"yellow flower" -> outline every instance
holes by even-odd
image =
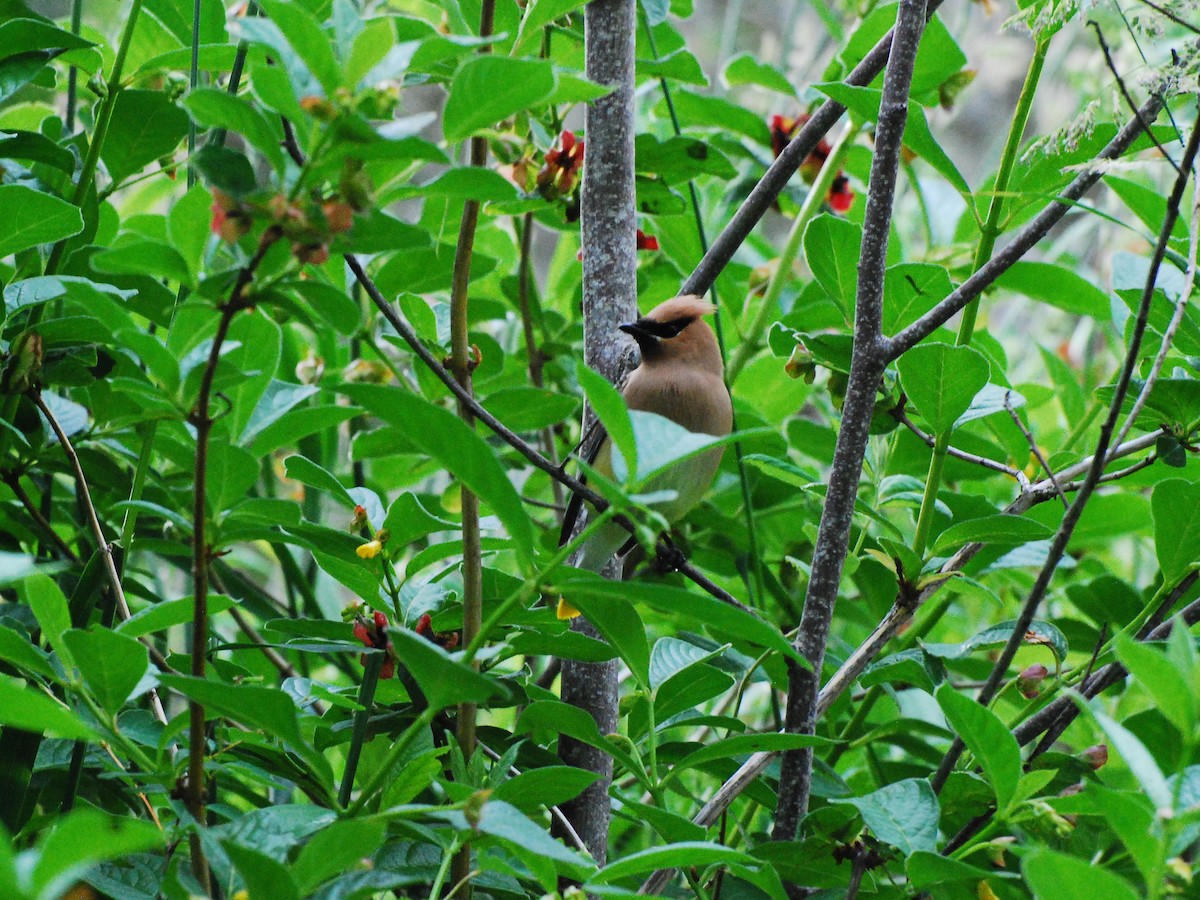
[[[356,552],[357,556],[363,559],[373,559],[381,552],[383,545],[380,540],[376,539],[362,544],[356,548]]]
[[[557,605],[556,613],[558,620],[567,620],[575,618],[581,615],[581,611],[570,603],[564,598],[560,598]]]

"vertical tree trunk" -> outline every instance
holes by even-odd
[[[586,74],[592,81],[615,87],[613,92],[588,107],[585,123],[586,150],[581,212],[585,346],[585,363],[615,381],[625,345],[617,326],[636,317],[636,278],[633,97],[636,0],[594,0],[585,8]],[[599,773],[601,778],[564,809],[567,816],[597,862],[605,862],[610,814],[608,792],[612,776],[612,759],[593,748],[564,738],[559,752],[565,763]],[[612,733],[617,727],[617,663],[591,664],[563,660],[562,699],[590,712],[602,733]],[[599,637],[582,616],[573,623],[574,629]]]

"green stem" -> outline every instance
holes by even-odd
[[[734,383],[749,360],[760,348],[763,334],[773,319],[779,315],[779,301],[785,285],[793,281],[793,265],[799,253],[806,227],[821,209],[831,186],[841,167],[841,163],[862,124],[852,116],[831,151],[809,191],[793,224],[779,258],[777,268],[769,283],[761,304],[741,344],[737,347],[729,364],[727,375],[730,385]]]
[[[1049,38],[1037,43],[1013,116],[993,189],[987,217],[983,223],[972,266],[972,271],[977,271],[991,259],[1001,228],[1004,203],[1028,118],[1049,47]],[[947,428],[936,436],[912,547],[919,556],[924,555],[931,529],[952,429]],[[979,302],[978,297],[964,308],[956,340],[957,347],[971,344],[976,322]]]
[[[358,696],[358,702],[362,708],[354,713],[353,730],[342,781],[339,792],[339,804],[343,809],[349,804],[358,765],[372,708],[374,696],[386,653],[372,653],[367,656],[363,678]]]
[[[346,818],[357,817],[380,790],[391,775],[391,771],[423,728],[428,727],[437,712],[433,708],[427,707],[400,736],[390,748],[357,798],[346,810]]]
[[[132,41],[135,29],[144,0],[133,0],[122,34],[107,86],[106,94],[101,103],[96,119],[96,128],[89,146],[71,201],[75,206],[82,207],[88,192],[93,186],[100,155],[111,120],[117,97],[120,92],[123,69]],[[68,238],[54,244],[44,271],[45,275],[55,274],[61,262]],[[32,320],[36,313],[31,313]]]

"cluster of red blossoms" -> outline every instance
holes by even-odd
[[[362,615],[354,615],[353,635],[366,647],[384,651],[386,656],[380,671],[380,678],[387,679],[394,677],[396,657],[394,645],[387,635],[389,622],[385,614],[375,610],[369,619]],[[434,632],[430,615],[424,614],[418,620],[413,630],[417,634],[449,651],[457,647],[460,641],[459,631],[441,632]],[[365,666],[366,662],[366,653],[360,656],[360,663]]]
[[[558,149],[551,149],[546,152],[544,165],[536,177],[536,189],[546,200],[554,200],[570,194],[574,189],[584,161],[585,142],[576,138],[573,132],[564,129],[559,136]]]
[[[773,155],[778,157],[800,128],[811,117],[806,113],[794,118],[776,114],[770,118],[770,127]],[[839,170],[833,181],[825,200],[834,211],[844,215],[852,207],[855,195],[844,172]],[[831,147],[826,140],[822,139],[800,167],[801,175],[809,184],[813,183],[831,152]]]

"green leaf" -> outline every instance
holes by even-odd
[[[506,801],[527,812],[534,812],[541,808],[559,805],[576,797],[600,778],[599,774],[568,766],[547,765],[540,768],[525,771],[498,785],[491,794],[494,799]]]
[[[904,134],[904,144],[928,163],[957,190],[964,194],[970,194],[970,187],[931,133],[923,108],[916,104],[909,104],[908,117]],[[877,122],[881,96],[880,89],[853,86],[835,82],[828,82],[813,86],[866,121]]]
[[[676,91],[673,97],[677,112],[685,128],[692,126],[741,134],[768,148],[771,144],[771,135],[766,122],[759,116],[747,109],[722,98],[703,95],[689,90]],[[695,65],[695,59],[684,49],[669,57],[665,57],[652,67],[639,63],[639,70],[644,68],[653,74],[658,74],[672,57],[681,58],[678,54],[685,54]],[[697,65],[697,74],[702,77]]]
[[[968,346],[957,346],[941,343],[920,344],[904,355],[897,364],[904,390],[933,432],[940,433],[952,427],[957,419],[968,409],[977,393],[988,383],[990,367],[986,358],[978,351]]]
[[[400,188],[389,193],[389,200],[436,197],[457,200],[473,199],[482,202],[492,201],[499,202],[518,200],[517,189],[512,183],[497,172],[473,166],[448,169],[428,183]]]
[[[680,774],[687,770],[715,760],[732,759],[760,752],[776,753],[809,747],[830,747],[834,742],[827,738],[811,735],[780,733],[763,733],[736,735],[722,739],[689,753],[672,768],[672,775]]]
[[[18,594],[21,600],[30,607],[42,631],[42,635],[47,641],[63,658],[64,662],[70,665],[73,661],[69,647],[63,644],[61,635],[72,627],[68,601],[62,591],[54,581],[44,574],[36,574],[26,579],[21,585]]]
[[[681,842],[639,851],[616,860],[612,860],[591,879],[591,884],[607,884],[662,868],[689,868],[717,864],[727,866],[756,884],[773,898],[786,897],[773,868],[745,852],[715,843],[703,842]]]
[[[728,87],[751,84],[779,93],[795,97],[796,89],[783,74],[773,67],[757,60],[752,54],[742,53],[731,59],[726,65],[722,73],[722,79]]]
[[[608,435],[626,463],[627,470],[638,471],[638,448],[629,411],[623,398],[612,384],[601,375],[582,363],[576,366],[576,376],[587,397],[592,410],[596,414]]]
[[[172,205],[168,218],[168,229],[172,246],[180,253],[189,271],[191,283],[198,283],[205,249],[211,236],[209,227],[212,199],[208,192],[200,185],[194,185],[180,200]]]
[[[314,462],[300,455],[292,455],[285,459],[284,464],[286,477],[311,487],[331,493],[335,498],[351,509],[356,503],[338,478]]]
[[[375,385],[360,384],[343,387],[343,393],[385,421],[401,430],[412,443],[442,464],[487,504],[506,526],[521,556],[527,560],[532,556],[533,534],[530,520],[515,489],[490,447],[455,415],[403,390]]]
[[[253,167],[245,155],[233,149],[206,144],[191,157],[192,164],[210,185],[236,198],[242,198],[256,190],[257,180]]]
[[[1153,756],[1143,742],[1123,725],[1119,723],[1105,712],[1099,700],[1085,701],[1080,695],[1071,696],[1081,708],[1088,710],[1141,786],[1143,792],[1160,812],[1160,815],[1169,815],[1174,807],[1173,795],[1161,769]]]
[[[403,491],[389,506],[383,526],[389,533],[389,541],[393,546],[404,547],[419,538],[435,532],[459,529],[459,525],[431,514],[414,494]]]
[[[910,684],[931,693],[946,679],[946,668],[940,659],[927,653],[922,648],[914,648],[909,650],[901,651],[878,660],[866,669],[860,679],[860,685],[865,688],[880,684]]]
[[[122,242],[113,248],[99,252],[90,258],[95,270],[114,274],[147,275],[183,285],[192,286],[194,282],[187,263],[179,252],[167,244],[153,241],[136,239]]]
[[[922,644],[925,651],[939,657],[948,658],[962,658],[980,649],[991,649],[1005,645],[1016,624],[1015,619],[987,628],[961,644]],[[1063,662],[1069,649],[1067,641],[1061,630],[1049,622],[1034,620],[1030,625],[1023,640],[1029,644],[1046,646],[1051,651],[1059,665]]]
[[[516,432],[540,430],[559,424],[576,413],[580,405],[579,400],[574,396],[529,386],[502,389],[488,394],[484,402],[485,407],[508,427]]]
[[[662,637],[655,642],[650,657],[648,672],[650,686],[655,690],[672,677],[690,667],[713,656],[713,652],[674,637]]]
[[[512,51],[515,55],[534,39],[541,39],[543,26],[560,19],[585,5],[586,0],[535,0],[526,7]]]
[[[1166,479],[1155,486],[1151,499],[1156,555],[1166,583],[1173,584],[1189,572],[1200,558],[1200,484],[1180,479]]]
[[[993,869],[982,869],[957,859],[949,858],[933,852],[925,851],[916,851],[906,858],[906,870],[911,886],[919,890],[923,890],[944,884],[965,881],[978,883],[990,878],[1012,878],[1016,875]]]
[[[595,867],[590,860],[550,837],[544,828],[536,825],[515,807],[502,801],[492,800],[484,804],[478,822],[474,824],[476,829],[505,841],[520,855],[533,854],[567,864],[573,867],[590,871]]]
[[[141,170],[147,165],[174,152],[188,133],[188,115],[164,93],[157,91],[125,89],[121,91],[115,102],[112,117],[101,152],[101,157],[113,181],[119,182]]]
[[[284,157],[279,140],[265,116],[245,99],[216,88],[197,88],[189,93],[183,102],[191,117],[200,125],[207,128],[222,128],[242,136],[269,161],[276,172],[282,172],[285,166]]]
[[[289,867],[302,895],[306,896],[330,877],[341,872],[353,871],[357,864],[371,849],[382,845],[387,822],[383,819],[369,818],[339,820],[316,832],[303,847],[298,858]]]
[[[38,19],[18,17],[20,8],[15,8],[10,11],[11,18],[0,24],[0,103],[6,100],[40,73],[47,63],[68,51],[94,46],[92,42]]]
[[[807,661],[794,650],[783,634],[770,624],[753,614],[724,603],[708,594],[667,585],[635,582],[614,583],[594,576],[585,579],[582,572],[576,572],[575,576],[554,586],[556,590],[574,600],[579,597],[586,603],[589,598],[605,599],[614,598],[630,600],[685,619],[696,625],[709,627],[719,635],[778,651],[807,667]]]
[[[1136,900],[1141,895],[1124,879],[1091,861],[1065,855],[1042,846],[1035,846],[1022,863],[1022,871],[1037,900],[1128,900]]]
[[[894,334],[911,324],[954,290],[946,267],[930,263],[899,263],[888,267],[885,274],[883,328],[884,334]]]
[[[300,895],[290,867],[257,850],[232,841],[226,841],[221,844],[240,875],[250,897],[268,896],[282,900],[298,900]]]
[[[5,586],[26,579],[37,571],[38,567],[33,557],[26,554],[0,551],[0,586]]]
[[[39,675],[56,683],[59,679],[46,653],[30,641],[29,637],[11,628],[0,625],[0,660],[4,660],[19,669],[29,673]]]
[[[246,450],[229,442],[212,442],[208,452],[208,472],[206,480],[206,498],[211,510],[215,514],[225,511],[246,498],[260,475],[259,461]]]
[[[9,725],[28,731],[66,739],[85,740],[97,739],[96,733],[69,708],[34,688],[20,686],[12,679],[6,676],[0,676],[0,725]]]
[[[991,710],[960,693],[951,684],[944,684],[937,692],[936,697],[949,723],[983,768],[984,774],[995,792],[998,812],[1001,816],[1005,815],[1016,796],[1017,786],[1022,774],[1021,754],[1017,742],[1009,730]]]
[[[729,159],[709,143],[692,138],[678,136],[661,141],[651,134],[637,135],[635,142],[636,169],[638,173],[658,177],[668,184],[684,182],[705,174],[726,180],[734,178],[737,173]]]
[[[473,56],[460,67],[452,79],[443,115],[443,125],[447,141],[460,141],[483,129],[487,128],[516,113],[540,105],[554,91],[556,80],[552,64],[548,61],[515,59],[488,54]]]
[[[1100,322],[1107,322],[1110,316],[1110,302],[1107,294],[1071,269],[1051,263],[1030,261],[1019,261],[1010,267],[995,283],[1001,287],[1053,306],[1075,315],[1088,316]]]
[[[646,634],[646,626],[631,603],[619,597],[612,596],[578,595],[567,592],[568,599],[581,610],[625,662],[641,687],[645,689],[650,687],[650,650]]]
[[[79,208],[59,198],[23,185],[0,185],[0,207],[6,211],[0,223],[0,258],[42,244],[62,240],[80,233],[85,225]]]
[[[69,648],[86,684],[103,709],[115,714],[137,686],[149,668],[149,658],[146,648],[134,638],[102,627],[87,631],[69,630],[63,634],[63,639]]]
[[[1193,684],[1177,668],[1174,662],[1158,648],[1135,641],[1122,633],[1116,636],[1116,651],[1118,657],[1133,677],[1153,698],[1155,707],[1180,731],[1181,740],[1194,733],[1196,721],[1196,698],[1193,693]]]
[[[153,823],[126,815],[112,815],[96,809],[80,808],[54,822],[53,830],[40,841],[30,883],[36,897],[61,897],[97,862],[126,856],[143,851],[163,848],[166,843],[166,833]]]
[[[855,306],[857,283],[857,268],[861,251],[862,227],[837,216],[822,214],[813,219],[805,229],[803,240],[805,258],[814,276],[827,293],[837,301],[844,315],[849,319]]]
[[[968,543],[976,542],[998,545],[1011,546],[1051,538],[1054,533],[1053,529],[1041,522],[1018,515],[1001,514],[966,520],[953,525],[940,534],[933,548],[934,556],[954,551]]]
[[[918,851],[936,851],[938,825],[940,813],[937,797],[926,779],[909,778],[891,783],[868,795],[856,798],[834,799],[830,803],[852,805],[858,809],[865,823],[878,839],[897,848],[906,856]]]
[[[232,685],[210,680],[188,676],[163,674],[158,678],[165,686],[205,705],[209,716],[219,715],[260,730],[267,735],[279,740],[308,764],[310,770],[327,789],[332,781],[332,774],[325,759],[311,744],[304,740],[298,723],[295,703],[289,695],[280,690],[248,684]]]
[[[496,698],[507,696],[507,690],[500,681],[475,671],[453,657],[439,646],[405,627],[389,628],[388,635],[394,643],[397,654],[418,684],[431,707],[440,710],[462,702],[483,704]]]
[[[169,629],[192,621],[194,613],[194,598],[189,596],[171,600],[158,602],[138,612],[116,626],[115,631],[128,637],[135,638]],[[209,594],[207,607],[209,615],[213,616],[230,608],[235,602],[234,598],[224,594]]]

